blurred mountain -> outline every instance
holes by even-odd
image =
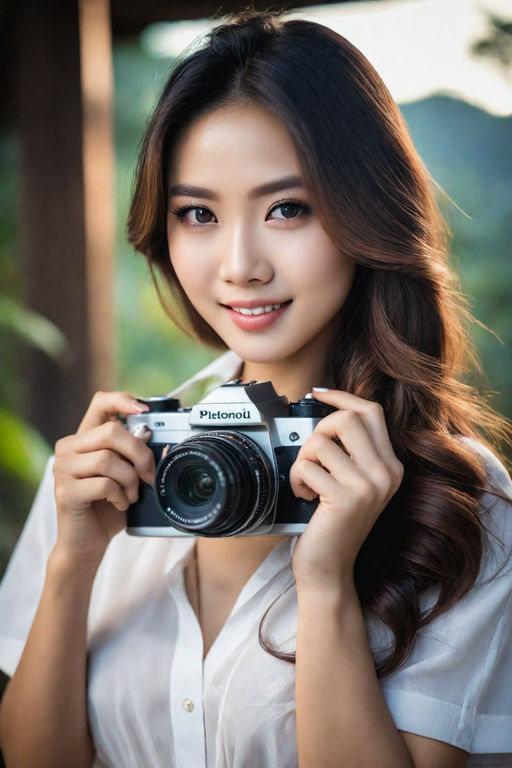
[[[504,117],[494,116],[467,103],[447,96],[436,96],[422,101],[403,105],[401,109],[419,153],[433,176],[458,204],[478,222],[478,228],[482,233],[482,225],[501,220],[504,214],[508,214],[509,225],[512,208],[512,116]]]
[[[438,95],[418,102],[402,105],[401,109],[419,153],[435,180],[453,201],[440,199],[441,209],[452,231],[452,250],[454,265],[459,272],[464,292],[471,296],[475,316],[501,338],[503,345],[494,336],[477,326],[473,327],[473,335],[480,349],[486,376],[480,385],[502,393],[494,401],[495,406],[508,415],[512,414],[512,116],[503,117],[492,115],[467,103],[451,97]]]

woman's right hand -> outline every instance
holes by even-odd
[[[58,528],[56,548],[73,562],[99,564],[112,537],[126,526],[125,512],[139,497],[139,478],[152,485],[155,468],[154,456],[144,439],[133,435],[116,419],[117,414],[126,415],[147,411],[147,406],[136,401],[133,395],[126,392],[96,392],[76,433],[56,441],[54,469]]]

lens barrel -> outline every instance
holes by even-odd
[[[166,454],[157,467],[155,478],[155,491],[158,504],[162,512],[172,525],[180,530],[210,537],[235,535],[245,532],[262,523],[273,509],[277,490],[276,472],[270,460],[257,443],[246,435],[233,431],[212,431],[195,434],[175,446]]]

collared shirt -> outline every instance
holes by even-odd
[[[121,531],[112,541],[97,572],[91,597],[88,625],[88,706],[90,725],[97,751],[96,768],[297,768],[297,751],[293,665],[269,655],[258,643],[258,628],[265,610],[277,598],[262,628],[266,638],[277,650],[294,651],[297,620],[297,599],[290,559],[297,537],[285,538],[273,549],[245,584],[228,618],[203,661],[202,631],[185,592],[184,570],[193,553],[194,538],[135,538]],[[512,563],[504,556],[512,550],[512,507],[491,494],[484,494],[481,511],[485,523],[503,543],[503,549],[491,535],[486,542],[481,571],[474,588],[458,604],[419,632],[414,650],[402,667],[380,683],[397,728],[451,743],[473,753],[467,766],[512,766]],[[0,667],[11,676],[16,669],[42,591],[47,557],[56,539],[56,517],[51,458],[0,589]],[[199,382],[208,380],[208,391],[238,374],[241,360],[229,351],[169,394],[180,396]],[[502,464],[481,444],[469,441],[485,459],[491,479],[512,499],[512,484]],[[369,620],[367,624],[372,651],[377,654],[390,638],[386,629]]]

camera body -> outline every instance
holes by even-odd
[[[134,434],[145,424],[153,434],[148,444],[154,455],[156,467],[154,485],[140,483],[139,498],[127,511],[127,532],[132,535],[149,536],[202,536],[213,537],[243,535],[284,534],[294,535],[303,532],[317,505],[317,500],[309,501],[296,497],[290,488],[289,473],[300,449],[319,421],[334,409],[310,397],[289,403],[286,397],[278,395],[270,381],[243,383],[239,379],[219,386],[193,407],[181,407],[180,400],[164,396],[138,399],[149,406],[149,412],[127,416],[125,425]]]

